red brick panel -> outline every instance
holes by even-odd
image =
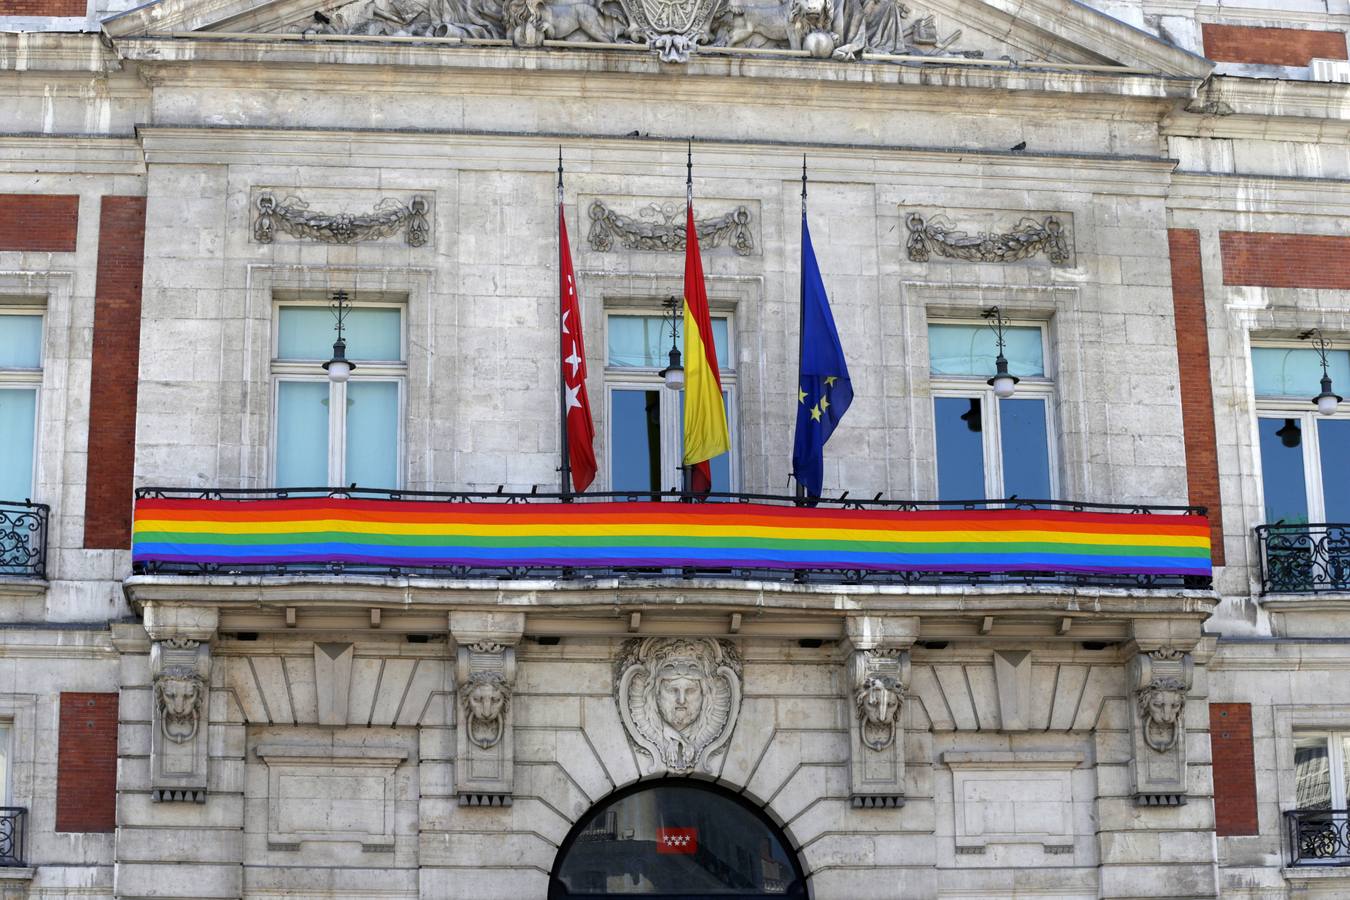
[[[56,806],[56,832],[113,832],[116,824],[115,810],[117,770],[118,693],[77,693],[63,692],[60,696]]]
[[[87,0],[0,0],[0,16],[51,17],[84,17],[87,13]]]
[[[1168,234],[1182,409],[1189,498],[1190,504],[1208,507],[1212,545],[1212,560],[1215,565],[1224,565],[1223,535],[1214,416],[1203,280],[1198,231],[1189,229],[1169,229]]]
[[[1203,23],[1202,30],[1205,56],[1213,61],[1301,67],[1308,66],[1312,58],[1347,59],[1347,45],[1345,32],[1271,27],[1257,27]]]
[[[75,251],[79,197],[74,195],[0,194],[0,250],[70,252]],[[6,1],[0,0],[1,11]]]
[[[84,544],[87,549],[129,549],[132,509],[133,477],[146,202],[144,197],[104,196],[102,200],[99,236],[90,393]]]
[[[1350,236],[1321,235],[1263,232],[1224,232],[1219,233],[1224,285],[1235,285],[1350,290]]]
[[[1251,712],[1251,705],[1247,703],[1210,703],[1210,733],[1216,826],[1217,836],[1258,835],[1257,799]]]

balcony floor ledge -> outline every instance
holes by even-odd
[[[44,579],[9,575],[0,575],[0,600],[40,595],[46,592],[48,588],[48,581]]]
[[[737,579],[613,578],[586,580],[517,580],[384,577],[364,575],[226,576],[139,575],[127,578],[123,588],[130,603],[160,602],[205,605],[308,603],[387,605],[433,609],[461,606],[559,607],[576,609],[655,600],[700,607],[743,606],[818,611],[967,611],[990,612],[1014,610],[1096,613],[1209,615],[1220,597],[1212,590],[999,584],[995,585],[883,585],[805,584]]]
[[[1284,866],[1281,871],[1283,876],[1288,880],[1344,880],[1350,883],[1350,865],[1306,865],[1302,866]]]

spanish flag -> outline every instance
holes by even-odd
[[[711,490],[711,472],[708,460],[730,450],[728,423],[721,390],[719,371],[691,201],[687,206],[687,235],[683,335],[686,387],[684,410],[684,439],[683,464],[692,468],[691,489],[704,494]]]

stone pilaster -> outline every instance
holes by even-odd
[[[516,673],[515,647],[523,632],[524,614],[451,612],[450,631],[458,646],[456,652],[456,734],[455,789],[461,806],[510,806],[514,785],[514,740],[511,712],[511,702]]]
[[[910,670],[910,648],[918,633],[918,619],[913,617],[855,616],[846,621],[846,685],[850,736],[850,790],[852,806],[859,808],[895,807],[903,805],[905,777],[904,705]]]

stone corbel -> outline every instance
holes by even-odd
[[[215,635],[218,619],[216,610],[148,604],[145,610],[145,628],[152,640],[150,655],[150,673],[152,681],[152,723],[150,741],[151,775],[151,799],[155,802],[205,802],[208,782],[208,745],[211,650],[210,641]]]
[[[1133,704],[1131,709],[1132,765],[1134,796],[1139,806],[1175,806],[1187,803],[1187,769],[1185,704],[1193,679],[1193,660],[1191,652],[1177,647],[1161,647],[1153,649],[1142,649],[1130,661],[1129,673]]]
[[[846,683],[850,741],[851,802],[855,808],[893,808],[904,804],[905,759],[903,711],[910,673],[910,648],[918,634],[918,618],[859,616],[846,621]]]
[[[456,673],[456,733],[455,788],[461,806],[510,806],[513,789],[514,744],[511,707],[516,672],[515,646],[523,633],[524,614],[453,612],[450,617],[450,630],[457,644]]]

